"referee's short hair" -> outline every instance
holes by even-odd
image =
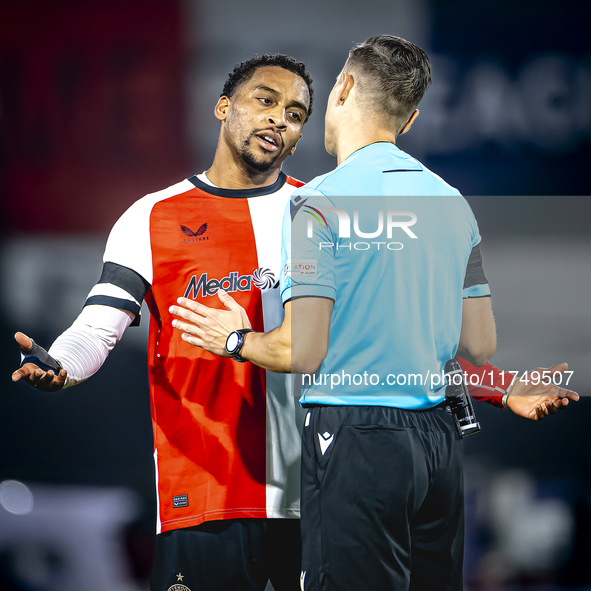
[[[401,126],[406,122],[423,97],[431,82],[431,66],[428,56],[421,48],[399,37],[388,35],[378,35],[368,39],[351,50],[344,70],[351,74],[358,89],[357,100],[360,107],[374,112],[378,116],[396,120]]]

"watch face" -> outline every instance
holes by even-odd
[[[228,337],[226,344],[226,348],[227,352],[231,354],[235,351],[238,346],[239,342],[239,337],[238,333],[234,332],[232,332]]]

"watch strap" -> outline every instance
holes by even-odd
[[[232,334],[237,334],[239,338],[237,347],[235,348],[233,352],[230,352],[227,347],[227,340],[226,343],[226,351],[231,355],[233,359],[239,362],[244,363],[249,360],[243,358],[240,353],[244,344],[244,335],[248,333],[254,331],[251,329],[239,329],[234,331],[228,335],[228,340]]]

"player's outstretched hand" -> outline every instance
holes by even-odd
[[[36,364],[28,361],[12,374],[13,383],[22,380],[39,390],[45,392],[54,392],[59,390],[63,387],[66,380],[67,374],[66,370],[62,369],[57,372],[50,370],[44,370]],[[20,332],[15,333],[15,339],[23,351],[31,351],[34,344],[31,338]],[[44,349],[40,348],[43,353],[48,354]]]
[[[176,306],[171,306],[169,310],[172,314],[184,320],[173,320],[172,324],[174,328],[182,331],[181,338],[186,342],[204,349],[217,355],[228,357],[225,346],[228,335],[235,330],[251,327],[246,311],[228,294],[222,290],[218,290],[218,297],[225,306],[225,310],[211,308],[187,298],[178,298]]]
[[[571,400],[578,401],[580,397],[576,392],[561,388],[550,381],[556,372],[562,375],[569,367],[566,362],[550,368],[539,368],[530,371],[514,382],[507,400],[507,406],[516,414],[527,419],[537,421],[542,420],[547,416],[555,414],[558,410],[566,408]]]

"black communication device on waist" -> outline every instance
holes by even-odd
[[[481,431],[481,427],[476,419],[471,398],[465,383],[462,369],[458,361],[454,357],[446,362],[445,367],[446,394],[445,399],[446,410],[452,415],[459,435],[462,438]]]

